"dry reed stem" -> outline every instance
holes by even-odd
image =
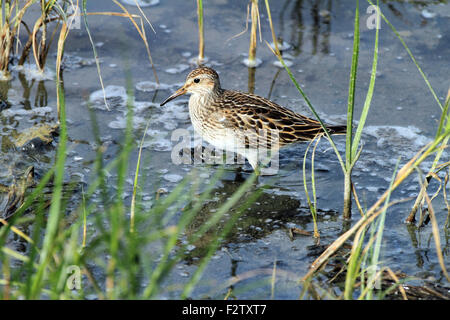
[[[32,244],[34,243],[32,239],[14,226],[11,226],[11,230],[19,236],[21,237],[28,242]],[[8,222],[5,220],[1,218],[0,219],[0,223],[5,226],[8,226]]]
[[[149,25],[154,33],[156,34],[156,32],[153,26],[141,8],[138,2],[136,1],[138,0],[135,0],[135,3],[141,15],[142,15]]]
[[[57,28],[55,28],[48,42],[47,40],[47,25],[49,22],[57,20],[59,24],[60,18],[52,18],[48,19],[48,14],[52,9],[54,7],[48,7],[44,8],[43,3],[41,3],[41,15],[35,23],[32,34],[32,43],[33,53],[37,68],[41,72],[43,73],[47,55],[53,38],[56,33]],[[42,27],[42,29],[40,41],[38,46],[37,44],[37,34]]]
[[[267,275],[273,277],[274,272],[273,268],[261,268],[259,269],[251,270],[238,275],[232,277],[227,280],[224,285],[226,287],[232,286],[240,282],[251,278],[256,276],[263,275]],[[293,281],[298,281],[298,277],[295,273],[288,271],[277,269],[276,272],[277,276]]]
[[[440,242],[439,228],[435,215],[431,200],[428,195],[429,194],[425,194],[425,198],[427,202],[429,215],[432,225],[432,231],[435,242],[436,250],[440,266],[448,282],[449,280],[450,283],[450,278],[445,265]]]
[[[357,299],[358,300],[362,300],[367,294],[370,289],[374,288],[375,285],[377,281],[382,279],[382,275],[384,271],[385,268],[381,268],[378,272],[376,272],[375,276],[367,281],[366,286]],[[357,284],[358,286],[361,284]]]
[[[359,198],[356,191],[355,185],[352,182],[352,191],[354,198],[356,204],[359,211],[362,217],[363,215],[364,217],[364,212],[360,203]]]
[[[99,300],[105,300],[105,296],[103,294],[102,290],[95,279],[95,278],[89,269],[85,266],[84,265],[83,272],[87,277],[88,279],[92,284],[98,296]]]
[[[56,70],[56,74],[57,80],[58,84],[61,80],[61,66],[63,55],[64,49],[64,45],[70,29],[67,26],[65,22],[64,22],[61,27],[60,33],[57,46]],[[60,90],[56,90],[57,96],[57,109],[58,121],[60,117]]]
[[[199,66],[203,62],[204,58],[204,36],[203,15],[203,6],[200,0],[197,0],[197,8],[198,22],[199,42],[199,47],[198,62]]]
[[[256,49],[257,43],[256,45],[256,40],[257,34],[256,36],[257,28],[257,8],[256,10],[257,4],[257,0],[252,0],[251,7],[251,25],[250,38],[249,55],[248,53],[249,64],[253,63],[255,62],[256,54]]]
[[[436,173],[433,172],[429,174],[435,179],[438,180],[439,184],[439,186],[437,190],[433,195],[431,198],[431,202],[432,201],[437,197],[440,192],[440,191],[442,188],[442,179],[440,179]]]
[[[316,142],[313,149],[311,158],[312,168],[311,167],[312,175],[312,179],[311,184],[312,182],[312,188],[314,204],[314,208],[316,219],[314,220],[316,220],[314,224],[314,233],[313,237],[316,238],[320,238],[320,234],[318,230],[317,221],[317,201],[315,185],[314,172],[314,165],[316,149],[320,140],[322,136],[323,135],[319,134],[312,140],[316,140]]]
[[[268,16],[270,28],[271,29],[272,37],[275,49],[275,52],[278,54],[276,55],[281,54],[279,49],[278,46],[278,42],[275,33],[271,16],[271,13],[269,4],[268,0],[265,0],[266,8]]]
[[[436,162],[440,160],[438,155],[434,161],[429,173],[427,175],[424,183],[421,188],[419,195],[418,195],[414,204],[406,220],[407,223],[413,223],[415,220],[415,216],[419,208],[425,201],[424,196],[427,190],[429,182],[432,176],[433,177],[437,177],[434,173],[433,171],[437,172],[441,170],[441,169],[435,170],[443,165],[437,165]],[[450,99],[450,90],[449,88],[445,101],[445,105],[447,104],[449,99]],[[436,197],[438,192],[432,197],[431,201],[432,200]],[[439,177],[436,179],[440,181]],[[444,141],[447,142],[448,138]],[[442,147],[446,147],[446,142],[445,144],[444,142],[445,146]],[[440,184],[439,189],[439,191],[441,186]],[[448,118],[447,121],[449,121]]]
[[[386,268],[385,268],[391,278],[395,281],[398,286],[399,290],[400,291],[402,296],[404,300],[408,300],[405,289],[403,287],[400,283],[399,279],[398,278],[392,270],[388,267]]]
[[[135,27],[144,43],[146,48],[150,63],[151,64],[155,79],[155,80],[159,85],[159,79],[156,72],[151,54],[150,49],[145,33],[145,29],[143,23],[142,17],[138,16],[141,21],[141,29],[140,30],[133,17],[135,15],[131,15],[125,7],[116,0],[112,1],[119,6],[124,12],[126,17],[128,17],[132,23]]]
[[[247,6],[246,23],[245,27],[243,31],[231,37],[224,42],[226,43],[230,41],[235,38],[236,38],[242,35],[248,31],[248,24],[250,8],[250,2]]]
[[[271,297],[272,301],[274,299],[275,291],[276,277],[277,267],[276,260],[274,260],[273,266],[273,270],[271,280]]]
[[[450,205],[447,196],[446,187],[449,180],[449,177],[450,169],[446,174],[444,182],[443,193],[444,201],[446,205],[447,209],[447,216],[446,220],[445,225],[447,228],[450,226]]]
[[[138,154],[138,158],[136,166],[135,176],[132,195],[130,211],[130,231],[132,234],[135,230],[134,226],[135,224],[135,213],[136,199],[137,185],[139,173],[140,164],[143,147],[143,146],[148,129],[150,122],[150,120],[148,120],[140,144]]]

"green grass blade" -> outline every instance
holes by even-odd
[[[373,95],[376,77],[378,58],[379,31],[380,27],[380,19],[376,19],[377,23],[376,24],[375,40],[374,49],[374,53],[370,81],[369,86],[363,108],[355,134],[352,144],[351,157],[353,162],[355,158],[358,151],[359,144],[364,126],[365,124],[370,107]],[[378,5],[378,0],[377,1],[377,8],[379,8]]]
[[[305,93],[302,89],[289,68],[285,63],[281,55],[277,55],[275,51],[269,45],[266,41],[266,43],[269,48],[275,55],[283,66],[288,74],[291,80],[297,89],[304,99],[311,112],[313,113],[315,117],[319,122],[325,133],[332,147],[335,152],[344,174],[346,171],[346,167],[338,150],[325,125],[317,113],[315,109],[309,99]]]
[[[33,281],[31,295],[32,297],[37,298],[42,286],[43,279],[46,268],[51,256],[52,249],[54,245],[54,241],[58,230],[58,226],[62,209],[61,204],[64,177],[67,146],[67,132],[66,121],[65,98],[64,90],[61,83],[57,80],[58,102],[60,113],[60,124],[59,141],[56,158],[55,167],[54,184],[51,204],[42,248],[39,263],[39,267]]]
[[[348,171],[351,166],[352,160],[352,136],[354,104],[356,82],[358,65],[359,49],[360,36],[359,25],[359,1],[357,0],[355,12],[354,29],[353,48],[351,70],[349,84],[348,102],[347,109],[347,119],[346,142],[346,168]]]
[[[368,279],[368,283],[372,283],[376,273],[377,267],[379,263],[379,259],[381,247],[381,243],[384,229],[386,212],[389,204],[390,198],[392,193],[392,189],[398,169],[400,162],[400,157],[396,164],[391,180],[389,187],[389,191],[386,198],[382,213],[377,219],[378,223],[377,233],[376,238],[373,249],[373,253],[371,258],[370,265],[368,271],[369,272]],[[373,288],[369,287],[367,294],[366,299],[371,300],[373,296]]]
[[[198,63],[200,64],[203,62],[204,58],[204,40],[203,11],[203,0],[197,0],[197,6],[198,22],[199,42],[199,46]]]

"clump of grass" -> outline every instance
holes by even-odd
[[[51,35],[47,35],[48,29],[48,24],[55,18],[49,18],[50,13],[54,11],[54,7],[57,1],[52,0],[48,1],[41,1],[41,15],[34,24],[32,32],[30,36],[31,41],[32,45],[33,54],[37,68],[42,72],[44,71],[45,64],[47,60],[47,56],[52,42],[57,30],[55,27]],[[40,37],[38,37],[38,33],[40,33]],[[59,24],[59,17],[57,20]]]
[[[12,49],[17,43],[16,55],[21,56],[18,60],[18,65],[23,65],[32,51],[36,66],[43,73],[46,64],[49,51],[54,38],[58,33],[61,34],[63,28],[70,30],[74,21],[75,15],[79,14],[79,1],[67,0],[60,2],[53,0],[39,1],[41,15],[38,17],[31,28],[22,20],[27,10],[37,1],[31,0],[26,1],[21,8],[19,0],[7,0],[2,3],[2,9],[0,13],[0,71],[4,79],[9,79],[9,68],[12,56]],[[153,31],[155,32],[152,25],[139,6],[138,7],[142,16],[129,13],[125,7],[116,0],[111,0],[124,12],[93,12],[87,13],[86,8],[86,0],[82,0],[81,3],[83,10],[84,21],[89,38],[91,42],[97,67],[99,77],[102,88],[104,89],[103,81],[101,75],[98,56],[88,27],[87,18],[88,15],[105,15],[128,18],[132,23],[139,34],[146,48],[150,63],[156,82],[160,83],[155,69],[147,39],[144,26],[144,20],[148,22]],[[21,25],[23,25],[28,33],[28,38],[19,55],[19,38]],[[49,23],[57,23],[51,32],[49,32]],[[109,108],[107,103],[105,97],[105,106]],[[57,67],[61,65],[60,60]]]
[[[441,189],[442,183],[441,179],[437,175],[438,172],[446,168],[450,165],[449,161],[442,164],[439,164],[444,148],[441,148],[436,154],[431,167],[428,173],[425,178],[418,195],[410,212],[410,213],[406,219],[406,223],[414,223],[415,221],[416,212],[424,205],[427,193],[427,189],[430,182],[433,178],[439,181],[439,189],[435,193],[431,199],[432,200],[436,197]],[[448,110],[449,106],[450,98],[450,88],[447,94],[446,100],[441,116],[438,128],[437,129],[436,136],[442,133],[444,129],[444,125],[449,122]],[[444,146],[448,144],[450,137],[447,137],[442,143]],[[444,186],[444,193],[445,191],[445,184]]]
[[[347,118],[346,151],[345,164],[333,140],[329,134],[326,128],[309,99],[303,91],[290,70],[286,65],[277,47],[275,51],[268,45],[272,52],[277,56],[301,95],[302,95],[311,111],[320,123],[341,165],[342,170],[344,174],[344,198],[343,219],[350,219],[351,215],[352,187],[351,176],[352,170],[358,159],[362,149],[358,150],[358,148],[362,133],[370,107],[374,89],[378,56],[378,36],[379,24],[377,27],[375,36],[374,55],[371,73],[371,78],[363,109],[355,135],[353,135],[353,116],[355,105],[354,100],[356,83],[356,79],[359,51],[359,8],[358,1],[355,12],[354,31],[354,41],[352,59],[352,66],[350,75]],[[272,23],[271,23],[273,42],[276,43],[277,41]]]
[[[378,46],[380,23],[379,19],[377,19],[375,34],[374,53],[371,73],[369,85],[362,111],[355,134],[353,135],[353,115],[355,107],[354,101],[358,63],[359,51],[359,3],[357,0],[357,6],[355,11],[354,34],[354,39],[351,71],[349,87],[347,119],[346,146],[346,158],[344,176],[344,196],[343,219],[350,219],[351,215],[352,193],[352,180],[351,178],[352,170],[356,163],[362,150],[358,150],[362,134],[370,107],[373,95],[377,70],[378,56]],[[378,0],[377,7],[378,8]]]
[[[137,298],[155,298],[162,292],[162,284],[176,264],[184,258],[187,246],[193,244],[220,221],[253,185],[256,178],[255,173],[195,232],[189,235],[188,241],[182,244],[178,241],[184,234],[187,226],[194,220],[204,201],[209,198],[214,187],[223,171],[219,170],[199,195],[197,190],[200,183],[193,175],[188,175],[171,193],[164,197],[154,196],[154,203],[150,209],[145,209],[138,191],[144,189],[137,178],[141,164],[142,144],[139,148],[139,157],[136,166],[131,207],[123,201],[130,154],[135,148],[132,129],[132,93],[129,89],[127,121],[122,147],[116,159],[107,165],[103,163],[103,149],[94,111],[91,110],[94,136],[98,146],[96,158],[93,165],[93,180],[87,189],[82,192],[83,200],[70,217],[63,215],[68,209],[64,194],[66,193],[64,179],[67,144],[66,104],[60,66],[69,29],[64,20],[59,34],[57,56],[57,98],[60,117],[60,133],[55,165],[24,200],[22,205],[8,222],[3,221],[4,227],[0,229],[0,260],[2,264],[2,276],[0,280],[0,297],[14,299],[37,299],[49,297],[53,299],[85,299],[87,295],[93,294],[100,299]],[[229,215],[230,219],[223,229],[214,236],[205,256],[199,260],[199,268],[179,291],[180,297],[188,297],[199,280],[205,267],[239,215],[260,193],[255,191],[242,206]],[[11,231],[25,239],[30,247],[26,255],[4,246]],[[35,205],[44,189],[53,179],[51,203],[48,213],[42,204]],[[22,217],[27,210],[34,211],[33,236],[28,236],[17,228],[25,221],[29,221],[31,217]],[[118,183],[113,187],[107,182],[106,175],[116,169]],[[83,276],[81,289],[73,292],[73,275]],[[100,203],[92,200],[96,190],[100,190]],[[148,246],[161,249],[149,255]],[[21,261],[23,266],[11,268],[11,263]],[[141,282],[143,278],[148,279],[147,286],[142,289]],[[196,198],[190,208],[185,208],[185,203]],[[91,265],[96,265],[101,270],[91,271]],[[157,254],[163,256],[158,262]],[[180,219],[174,219],[175,215],[180,215]],[[131,213],[129,221],[127,212]]]
[[[362,250],[366,229],[361,229],[354,238],[352,249],[347,268],[344,295],[345,299],[352,299],[356,281],[358,277],[361,279],[361,297],[365,297],[371,300],[373,293],[373,289],[378,278],[379,262],[380,249],[386,214],[391,194],[390,191],[386,198],[384,206],[381,214],[377,221],[373,224],[371,224],[371,231],[369,240],[364,250]],[[392,178],[389,190],[391,190],[397,168],[396,167]],[[366,283],[365,278],[365,272],[368,276],[367,283],[367,289],[364,289]],[[369,260],[369,265],[362,271],[367,260]],[[369,255],[372,250],[372,256]]]
[[[256,174],[251,175],[230,198],[196,230],[186,235],[186,229],[195,219],[204,202],[210,198],[215,186],[224,171],[219,169],[208,183],[198,181],[195,174],[188,175],[166,196],[160,198],[158,193],[153,196],[151,208],[147,209],[138,193],[146,187],[137,179],[141,163],[142,143],[139,148],[139,159],[136,166],[131,207],[124,201],[125,185],[131,153],[135,150],[133,127],[132,91],[128,90],[127,124],[119,156],[107,165],[103,163],[103,148],[100,139],[95,113],[91,110],[93,130],[97,144],[97,156],[93,165],[93,181],[83,193],[83,199],[72,215],[66,216],[68,202],[63,200],[65,160],[67,152],[67,140],[66,109],[62,79],[58,77],[57,86],[59,107],[61,111],[60,136],[55,165],[43,178],[32,193],[25,198],[24,203],[13,218],[0,230],[0,259],[2,266],[0,281],[0,298],[21,299],[40,299],[48,297],[55,299],[84,299],[91,294],[100,299],[118,299],[155,298],[166,292],[163,285],[175,266],[185,258],[188,246],[194,245],[206,232],[210,232],[227,213],[229,219],[223,228],[212,236],[205,256],[200,258],[197,269],[182,287],[177,288],[179,297],[189,297],[201,277],[206,265],[242,212],[259,196],[260,192],[253,192],[246,199],[245,203],[232,212],[237,203],[255,183]],[[20,253],[4,245],[11,230],[28,241],[30,247],[26,254]],[[53,182],[51,205],[48,214],[43,206],[32,206],[52,178]],[[28,208],[35,213],[32,237],[17,231],[22,222],[22,215]],[[67,29],[63,27],[59,43],[58,62],[62,55]],[[117,182],[114,187],[106,180],[107,173],[116,170]],[[21,260],[23,265],[12,269],[10,264]],[[93,200],[95,191],[100,191],[100,202]],[[205,189],[199,193],[198,186],[203,184]],[[71,291],[77,283],[82,287]],[[127,212],[133,212],[128,220]],[[83,278],[73,282],[78,276]],[[95,273],[91,268],[95,265]],[[186,236],[186,241],[180,242]]]
[[[27,1],[20,9],[20,1],[5,1],[5,15],[2,19],[1,33],[2,41],[2,54],[0,60],[1,69],[3,73],[7,73],[12,54],[11,49],[14,44],[16,44],[16,50],[15,54],[19,56],[18,65],[23,65],[28,57],[30,52],[33,52],[33,56],[38,70],[43,72],[46,64],[48,53],[54,38],[58,31],[61,21],[66,21],[70,15],[68,12],[70,8],[74,7],[72,0],[67,0],[60,3],[54,0],[42,1],[39,2],[41,15],[37,19],[31,29],[23,19],[26,12],[36,1]],[[19,38],[21,25],[23,25],[28,33],[28,38],[19,55]],[[48,25],[55,21],[56,25],[50,35]]]
[[[186,235],[186,229],[195,219],[204,202],[210,198],[215,186],[224,171],[219,169],[206,185],[194,175],[188,175],[170,193],[163,197],[153,196],[151,208],[146,209],[138,192],[146,188],[137,178],[133,190],[133,203],[131,207],[124,201],[125,185],[131,154],[135,149],[132,127],[132,99],[128,98],[127,127],[118,157],[105,166],[103,162],[103,146],[98,143],[97,156],[93,166],[93,181],[83,192],[83,200],[73,214],[73,223],[63,214],[68,210],[67,202],[63,200],[65,157],[67,150],[67,126],[65,120],[65,104],[63,87],[58,84],[61,119],[61,130],[55,165],[26,199],[18,212],[0,231],[0,258],[3,268],[0,279],[0,297],[34,299],[49,297],[53,299],[83,299],[92,294],[101,299],[118,299],[155,298],[164,293],[163,284],[177,264],[185,258],[188,246],[193,245],[206,233],[211,231],[228,213],[228,221],[210,240],[206,255],[200,258],[197,269],[181,288],[177,288],[179,297],[189,297],[201,277],[206,265],[242,212],[259,196],[260,192],[252,192],[236,210],[232,210],[254,184],[257,174],[251,175],[228,200],[197,229],[186,237],[186,241],[180,242]],[[35,212],[33,235],[28,238],[30,248],[25,255],[4,246],[8,234],[21,224],[22,215],[28,208]],[[42,219],[47,211],[32,206],[49,180],[53,179],[52,199],[47,220]],[[71,291],[74,272],[69,270],[79,270],[82,277],[81,290]],[[106,173],[116,170],[117,182],[114,187],[106,179]],[[100,142],[94,111],[92,111],[95,139]],[[23,261],[23,266],[10,269],[10,263]],[[100,189],[100,202],[93,200],[93,194]],[[136,165],[136,178],[139,172],[141,160]],[[127,213],[133,210],[133,218],[128,219]],[[203,184],[205,189],[199,193],[198,186]],[[39,241],[43,233],[45,239]],[[96,265],[95,273],[91,268]]]
[[[32,0],[27,1],[21,8],[18,0],[9,0],[5,1],[2,1],[2,6],[0,14],[0,70],[4,79],[9,79],[9,68],[12,49],[18,35],[21,23],[26,10],[33,4]]]
[[[373,283],[381,274],[384,270],[391,274],[390,269],[378,268],[378,261],[381,237],[387,208],[394,203],[389,203],[390,194],[427,158],[435,152],[436,156],[428,178],[436,177],[435,169],[445,167],[448,163],[438,166],[439,159],[450,137],[450,128],[445,121],[447,118],[448,100],[442,110],[441,120],[434,141],[425,147],[412,159],[398,171],[389,188],[376,203],[365,212],[358,206],[363,216],[356,224],[342,235],[326,249],[324,253],[314,261],[309,271],[302,279],[306,286],[310,285],[311,278],[350,237],[355,233],[352,252],[348,264],[345,297],[351,299],[354,291],[355,279],[360,276],[362,280],[364,275],[367,271],[369,276],[368,283],[371,284],[362,290],[360,298],[373,298]],[[379,19],[377,19],[377,26],[375,35],[374,54],[370,82],[360,119],[355,132],[353,132],[353,116],[355,105],[354,101],[359,51],[359,13],[358,4],[355,12],[354,35],[354,42],[350,77],[347,116],[347,126],[345,164],[343,161],[334,143],[307,96],[303,91],[284,62],[280,52],[276,49],[271,51],[278,57],[291,79],[313,113],[322,125],[326,135],[336,153],[345,177],[344,206],[343,217],[348,220],[351,216],[351,196],[352,190],[356,194],[354,187],[351,181],[351,172],[362,151],[359,145],[373,95],[378,57]],[[434,96],[434,91],[408,48],[395,29],[378,8],[378,12],[393,30],[408,52]],[[364,236],[366,230],[375,220],[379,215],[376,237],[373,233],[374,227],[368,244],[363,251],[362,248]],[[433,230],[438,256],[443,273],[447,276],[441,252],[437,225]],[[425,199],[431,207],[431,200],[424,191],[420,200]],[[361,266],[368,258],[371,263],[362,271]],[[310,207],[314,218],[315,206],[310,203]],[[370,260],[368,254],[369,250],[373,253]],[[277,42],[273,32],[274,43]],[[384,201],[385,206],[379,209]],[[375,273],[376,267],[380,270]],[[309,199],[308,193],[306,189],[307,197]],[[426,184],[421,188],[426,188]]]
[[[432,154],[437,151],[442,147],[442,143],[445,138],[450,135],[450,127],[446,127],[444,131],[433,141],[423,148],[407,163],[399,170],[390,188],[377,200],[375,204],[370,207],[362,218],[351,228],[342,235],[330,245],[320,257],[315,260],[307,274],[302,278],[305,279],[309,277],[328,260],[333,253],[337,251],[350,236],[357,232],[362,233],[364,229],[377,217],[383,212],[383,209],[378,209],[381,205],[396,188],[426,159]]]

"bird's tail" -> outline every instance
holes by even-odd
[[[346,129],[347,129],[346,125],[329,125],[331,126],[327,126],[327,128],[330,134],[346,134]]]

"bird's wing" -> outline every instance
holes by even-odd
[[[251,128],[258,130],[277,132],[280,146],[297,141],[304,140],[311,140],[319,134],[323,132],[319,122],[296,113],[260,96],[230,90],[226,90],[221,100],[222,111],[225,116],[230,127]]]

